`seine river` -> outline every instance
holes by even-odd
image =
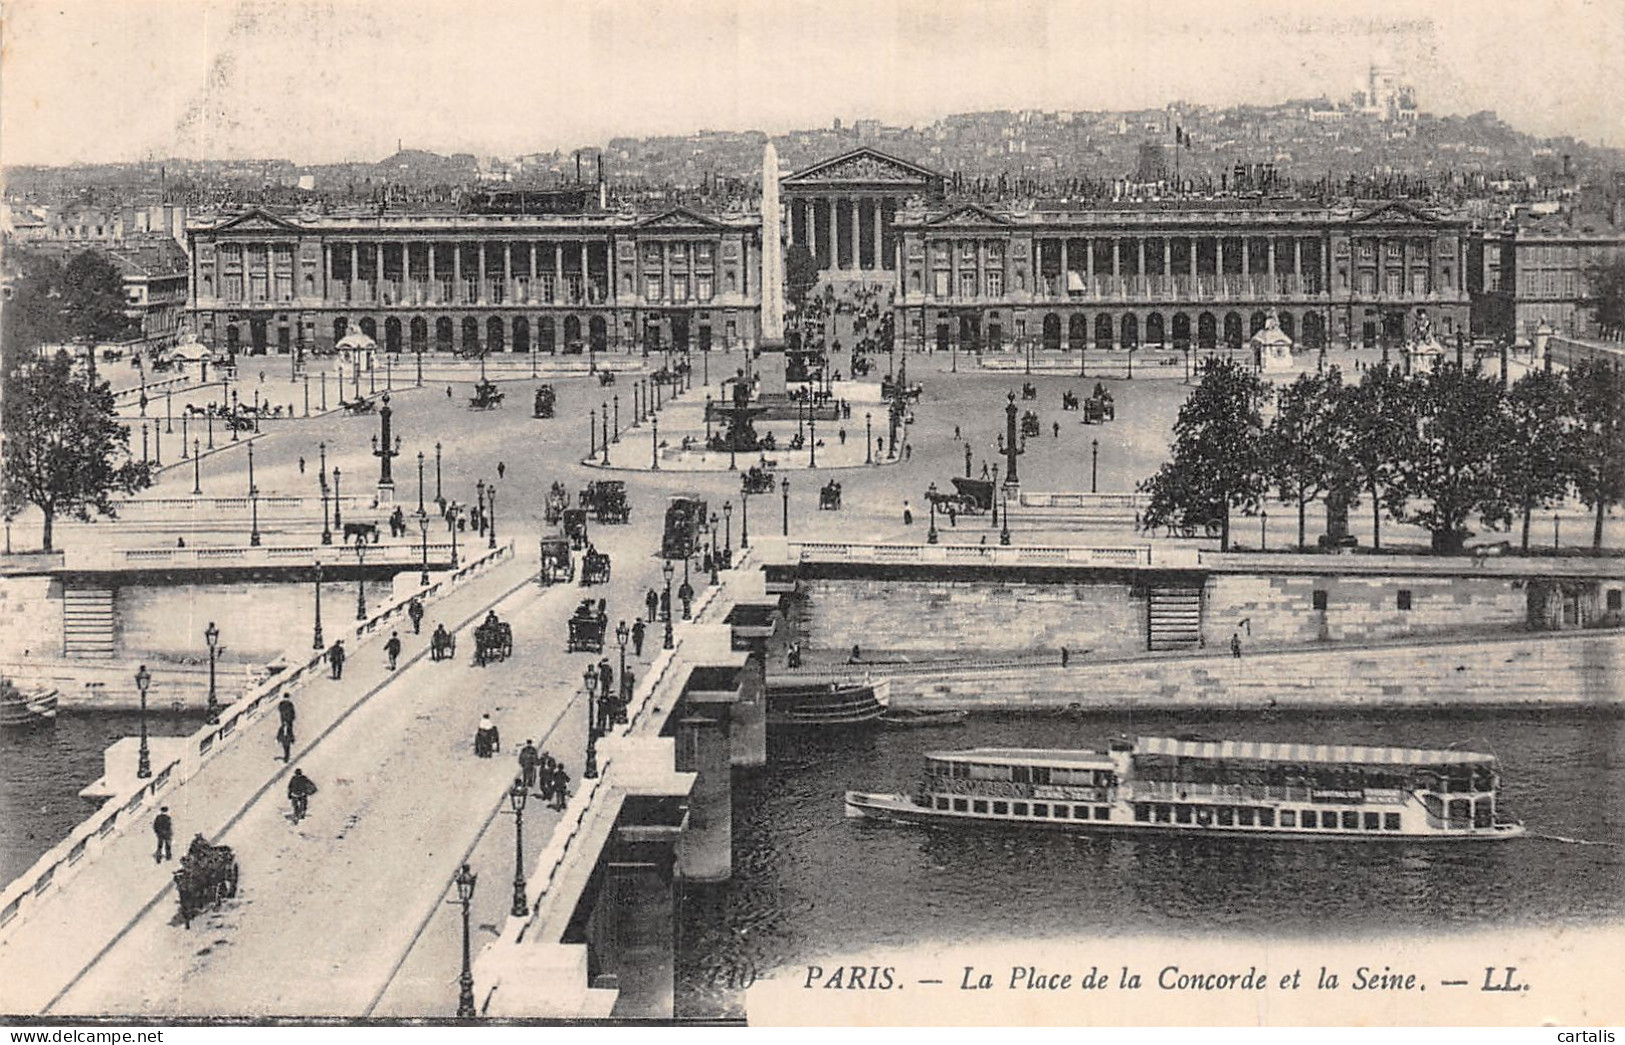
[[[812,734],[775,738],[767,768],[736,785],[734,815],[735,877],[723,885],[687,888],[680,919],[679,1012],[694,1017],[743,1015],[729,983],[815,958],[904,947],[922,936],[973,942],[981,938],[1217,934],[1357,936],[1512,925],[1591,925],[1625,915],[1625,718],[1611,712],[1536,711],[1433,713],[1212,715],[977,716],[961,727]],[[947,831],[843,818],[844,790],[911,791],[924,751],[975,746],[1102,747],[1117,733],[1461,748],[1493,752],[1501,759],[1503,815],[1522,819],[1533,836],[1501,844],[1435,845],[1090,836],[992,827]]]

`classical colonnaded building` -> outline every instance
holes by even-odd
[[[781,178],[785,242],[809,247],[827,277],[883,284],[892,290],[897,328],[908,346],[977,350],[1025,343],[1052,350],[1239,346],[1276,311],[1282,328],[1301,344],[1401,342],[1425,316],[1445,339],[1468,330],[1467,221],[1401,201],[1369,206],[1326,206],[1296,201],[1174,201],[1096,206],[987,207],[947,203],[942,174],[864,147]],[[203,341],[239,352],[328,347],[350,330],[361,330],[389,350],[558,352],[693,349],[755,345],[760,317],[760,218],[756,213],[702,214],[681,207],[643,216],[581,208],[573,213],[412,214],[291,219],[257,211],[189,228],[195,318]]]

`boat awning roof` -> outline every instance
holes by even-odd
[[[1445,765],[1494,763],[1494,756],[1475,752],[1350,745],[1301,744],[1239,741],[1206,742],[1142,736],[1136,743],[1136,753],[1195,759],[1215,760],[1377,765]]]
[[[1071,749],[1036,749],[978,748],[952,751],[927,752],[924,757],[932,760],[973,763],[992,763],[1039,766],[1080,765],[1109,767],[1112,761],[1102,752]]]

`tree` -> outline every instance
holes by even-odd
[[[66,336],[60,297],[61,268],[50,256],[19,249],[10,257],[18,272],[11,288],[11,297],[0,311],[0,347],[5,355],[0,371],[7,374],[35,355],[39,346],[59,342]]]
[[[127,306],[122,277],[116,265],[105,255],[91,251],[85,251],[73,257],[62,271],[61,288],[66,329],[69,336],[91,343],[120,339],[130,331],[131,321],[125,313]]]
[[[1337,426],[1344,391],[1340,370],[1334,368],[1324,374],[1304,373],[1279,393],[1277,413],[1263,433],[1260,446],[1264,477],[1283,503],[1296,504],[1298,519],[1298,547],[1306,546],[1306,507],[1331,488],[1340,473],[1347,445]]]
[[[1605,333],[1625,329],[1625,258],[1616,258],[1610,260],[1593,262],[1586,267],[1584,274],[1588,292],[1582,302],[1593,310],[1595,322]]]
[[[1572,440],[1569,431],[1568,391],[1560,378],[1547,371],[1531,371],[1508,388],[1505,401],[1509,436],[1498,447],[1497,471],[1504,483],[1507,502],[1521,514],[1521,548],[1527,554],[1531,519],[1534,509],[1546,507],[1563,499],[1570,485]]]
[[[1476,513],[1490,525],[1510,519],[1503,482],[1497,472],[1497,450],[1509,436],[1500,383],[1477,369],[1464,370],[1451,365],[1440,365],[1432,372],[1412,379],[1417,425],[1413,452],[1401,463],[1397,485],[1417,507],[1407,507],[1398,513],[1400,518],[1429,530],[1432,550],[1439,554],[1461,554],[1468,536],[1467,521]]]
[[[1260,406],[1268,391],[1255,374],[1228,360],[1213,360],[1204,364],[1199,384],[1181,407],[1174,428],[1171,459],[1139,487],[1151,496],[1142,521],[1147,529],[1161,526],[1219,528],[1222,549],[1229,549],[1230,514],[1233,507],[1248,511],[1256,508],[1264,488],[1260,447],[1263,428]]]
[[[1412,454],[1416,431],[1415,408],[1410,385],[1396,367],[1378,363],[1365,371],[1358,386],[1346,386],[1336,427],[1347,433],[1347,447],[1339,473],[1333,480],[1328,503],[1355,506],[1362,492],[1370,502],[1373,528],[1372,548],[1380,549],[1381,520],[1384,512],[1397,519],[1404,508],[1407,494],[1397,481],[1403,464]]]
[[[788,248],[785,257],[785,290],[787,299],[795,305],[799,314],[808,295],[817,283],[819,276],[817,261],[805,245],[795,244]]]
[[[42,548],[52,551],[54,522],[58,514],[68,514],[82,521],[90,521],[91,512],[116,517],[111,495],[132,493],[152,484],[151,466],[129,459],[129,431],[116,421],[112,393],[105,382],[88,385],[75,376],[72,359],[62,351],[9,375],[5,389],[3,496],[5,510],[12,513],[29,503],[43,511]]]
[[[1601,548],[1604,517],[1608,508],[1625,500],[1625,379],[1616,363],[1601,359],[1581,359],[1568,373],[1567,382],[1574,423],[1571,433],[1570,460],[1574,485],[1582,501],[1595,512],[1592,548]]]

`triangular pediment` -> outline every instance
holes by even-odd
[[[1408,202],[1394,201],[1375,208],[1352,219],[1354,224],[1408,225],[1422,226],[1433,226],[1439,224],[1439,218]]]
[[[793,173],[781,179],[781,185],[786,187],[867,184],[928,187],[940,183],[943,176],[938,172],[867,147],[862,147]]]
[[[639,222],[637,227],[643,229],[718,229],[724,227],[720,222],[684,207],[678,206]]]
[[[302,226],[258,208],[254,208],[214,226],[212,231],[270,231],[301,232],[306,231]]]
[[[928,224],[935,226],[978,226],[990,224],[1004,226],[1011,224],[1009,218],[976,205],[963,205],[930,220]]]

